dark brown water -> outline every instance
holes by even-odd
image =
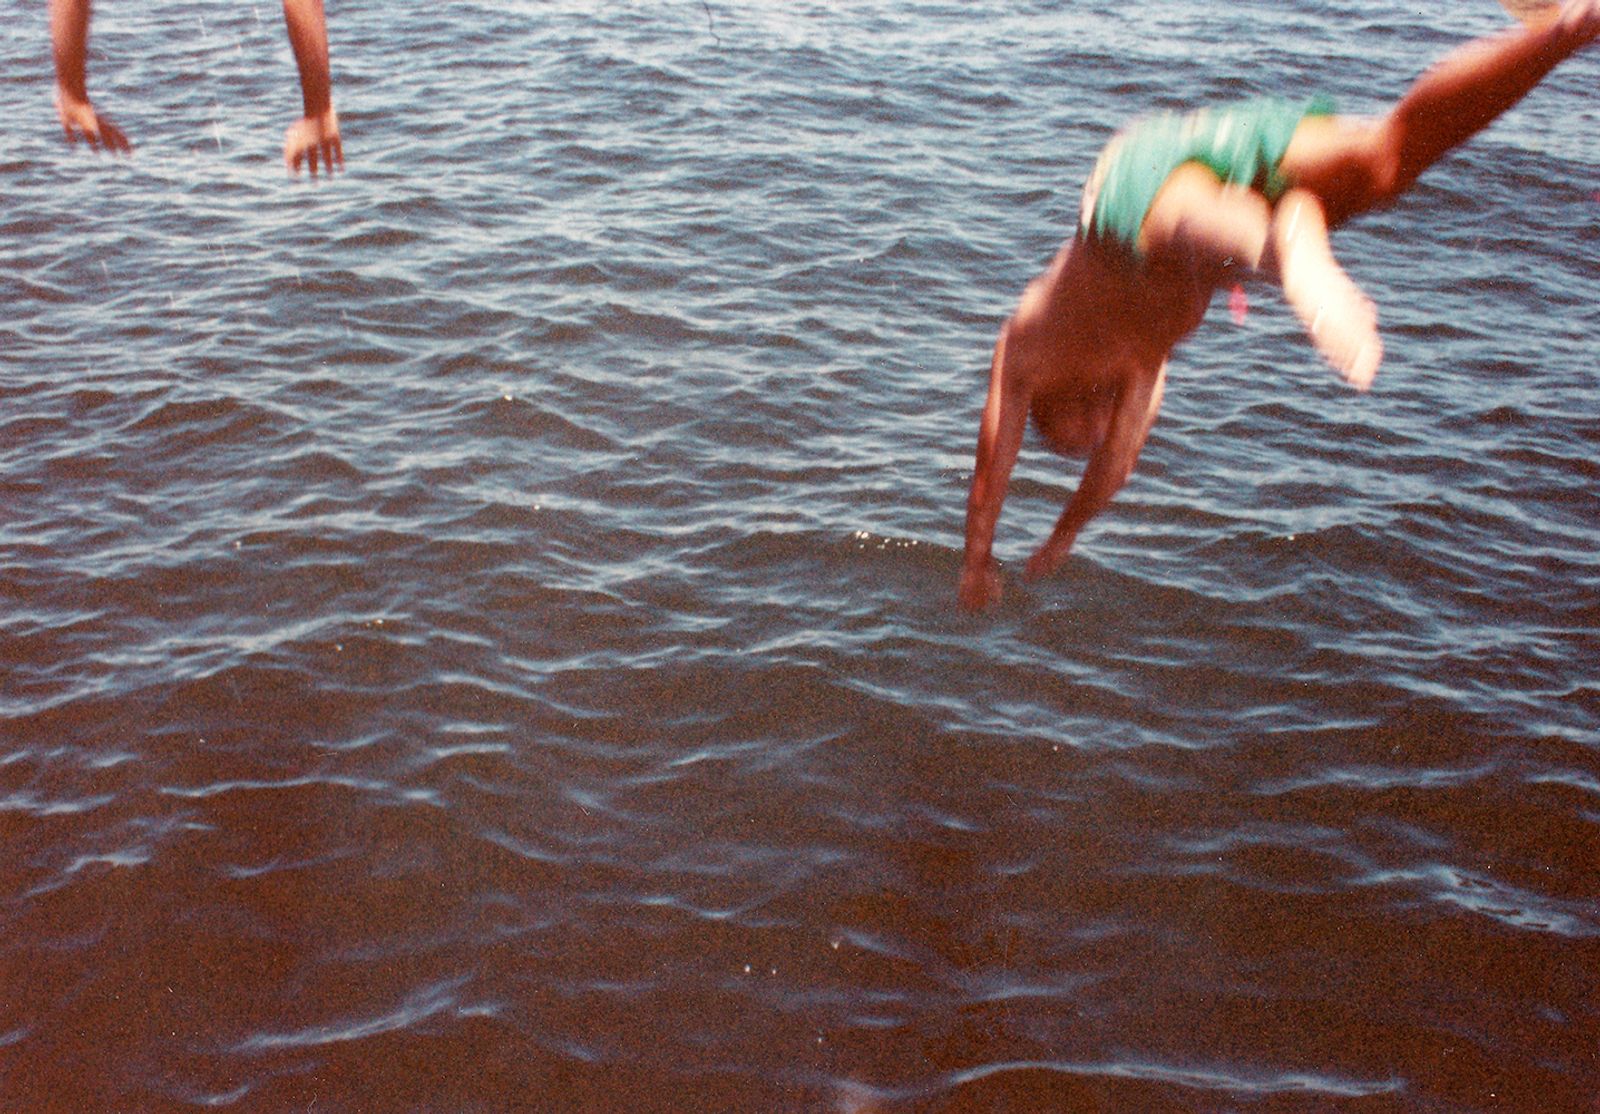
[[[1592,1111],[1600,1082],[1600,395],[1599,54],[1575,62],[1394,210],[1342,233],[1339,251],[1380,301],[1389,359],[1369,397],[1339,387],[1265,288],[1239,327],[1221,309],[1174,363],[1166,410],[1132,484],[1052,583],[1027,588],[1010,575],[1071,490],[1072,471],[1032,446],[1001,527],[1008,601],[977,620],[953,610],[966,484],[990,345],[999,322],[1072,225],[1079,182],[1111,129],[1139,111],[1243,93],[1327,89],[1352,111],[1376,111],[1434,56],[1503,19],[1495,8],[1162,3],[1137,9],[883,0],[858,4],[333,5],[329,15],[350,172],[334,184],[283,179],[274,149],[298,103],[276,5],[100,5],[92,88],[141,147],[129,164],[68,151],[54,131],[43,6],[8,3],[0,49],[0,293],[0,1111]]]

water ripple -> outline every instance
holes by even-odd
[[[349,169],[314,183],[275,170],[293,82],[275,9],[179,3],[96,10],[95,96],[140,144],[131,161],[66,148],[50,120],[44,24],[0,40],[0,103],[10,113],[0,244],[0,814],[0,956],[11,971],[0,1037],[0,1090],[15,1109],[330,1108],[679,1110],[1166,1109],[1578,1110],[1590,1106],[1600,797],[1594,340],[1600,324],[1589,105],[1595,57],[1576,58],[1394,207],[1340,230],[1339,256],[1380,304],[1387,364],[1373,392],[1351,393],[1325,371],[1268,285],[1253,286],[1246,321],[1212,320],[1174,355],[1164,411],[1130,483],[1046,583],[1016,575],[1078,479],[1029,437],[1000,529],[1006,600],[980,618],[953,609],[976,417],[996,327],[1075,221],[1076,185],[1113,129],[1134,114],[1209,98],[1324,87],[1351,111],[1375,110],[1444,49],[1503,21],[1493,4],[1441,21],[1389,5],[1001,4],[911,0],[832,4],[452,3],[333,12],[333,59]]]

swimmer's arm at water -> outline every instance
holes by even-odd
[[[289,128],[285,136],[284,159],[287,167],[296,173],[305,162],[313,175],[317,174],[319,155],[323,168],[329,173],[343,165],[342,146],[337,117],[331,98],[331,75],[325,13],[322,0],[283,0],[285,23],[299,73],[303,99],[303,117]]]
[[[992,556],[993,539],[1010,477],[1021,446],[1030,401],[1028,388],[1020,382],[1014,368],[1007,369],[1006,350],[1008,326],[1002,331],[994,353],[988,393],[980,424],[979,437],[967,508],[964,558],[959,593],[960,605],[969,610],[978,610],[998,600],[1001,590],[997,564]]]
[[[69,142],[75,142],[80,135],[94,148],[105,147],[108,151],[126,153],[131,152],[131,146],[124,133],[107,119],[98,115],[89,99],[86,86],[86,62],[91,6],[90,0],[50,0],[49,14],[56,81],[56,103],[59,117]]]

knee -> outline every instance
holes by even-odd
[[[1380,207],[1391,203],[1408,191],[1423,168],[1407,165],[1404,138],[1406,124],[1397,111],[1392,114],[1374,131],[1365,153],[1364,168],[1365,184],[1368,195],[1368,207]]]
[[[1335,153],[1317,166],[1315,172],[1295,179],[1321,198],[1328,212],[1330,225],[1335,225],[1358,213],[1388,205],[1405,193],[1418,174],[1416,168],[1407,168],[1404,156],[1404,122],[1392,114],[1358,136],[1346,139]]]

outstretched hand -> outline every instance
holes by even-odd
[[[1069,536],[1064,543],[1053,536],[1032,555],[1025,565],[1024,578],[1029,581],[1037,581],[1049,576],[1060,566],[1073,539]]]
[[[342,146],[336,111],[330,106],[319,116],[305,116],[287,130],[284,148],[285,165],[293,172],[298,173],[303,161],[307,166],[314,177],[318,172],[319,156],[324,170],[331,175],[336,168],[343,168]]]
[[[107,119],[97,114],[92,105],[87,99],[71,96],[58,88],[56,101],[59,116],[68,141],[75,144],[81,135],[96,151],[103,147],[110,153],[131,154],[132,148],[125,134]]]

